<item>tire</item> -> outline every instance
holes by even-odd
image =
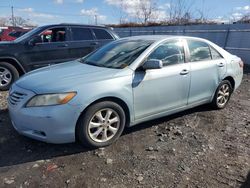
[[[233,89],[231,84],[228,80],[224,80],[218,85],[220,86],[218,86],[213,99],[212,104],[213,108],[217,109],[221,109],[225,108],[227,104],[230,99],[231,95],[233,91]]]
[[[76,129],[76,136],[78,141],[82,144],[89,148],[95,148],[104,147],[109,145],[113,143],[119,138],[123,131],[125,126],[126,118],[124,110],[121,106],[114,102],[108,101],[97,103],[87,108],[86,112],[81,115],[78,121]]]
[[[16,68],[12,65],[6,62],[0,62],[0,91],[5,91],[9,89],[12,83],[18,79],[19,78],[19,74]]]

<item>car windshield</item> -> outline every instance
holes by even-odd
[[[83,64],[84,63],[95,66],[111,68],[121,69],[126,67],[130,65],[145,49],[151,45],[154,41],[146,40],[120,40],[122,41],[118,41],[111,43],[108,44],[102,48],[91,54],[80,60]]]
[[[22,40],[27,38],[31,36],[35,33],[41,30],[41,27],[36,27],[38,28],[35,28],[21,36],[14,41],[18,42],[22,41]]]

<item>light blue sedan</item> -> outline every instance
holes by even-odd
[[[243,63],[240,58],[231,54],[209,41],[199,38],[176,36],[140,36],[117,40],[109,44],[81,59],[74,61],[48,67],[28,73],[11,86],[8,102],[10,115],[14,128],[21,134],[42,141],[53,143],[64,143],[73,142],[77,140],[89,147],[103,147],[109,145],[119,138],[126,126],[132,126],[150,120],[185,110],[206,103],[211,103],[213,107],[220,109],[224,108],[228,102],[233,91],[240,85],[243,74]]]

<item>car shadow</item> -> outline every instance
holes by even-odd
[[[164,122],[167,122],[174,119],[187,115],[192,114],[198,112],[210,111],[214,110],[210,107],[210,105],[205,104],[207,105],[204,105],[193,108],[171,115],[160,118],[145,122],[129,128],[124,131],[124,134],[131,134],[129,133],[140,131],[140,130],[148,128],[153,126],[156,125],[160,124]]]
[[[242,184],[240,188],[249,188],[250,186],[250,172],[249,170],[247,177],[246,176],[246,181]]]
[[[41,160],[45,160],[50,159],[61,156],[66,156],[74,154],[87,152],[92,150],[90,150],[77,143],[67,144],[58,144],[60,145],[53,144],[49,144],[34,140],[20,135],[16,132],[12,126],[8,115],[6,110],[0,110],[0,120],[1,118],[0,125],[0,167],[6,167],[19,164]],[[198,107],[179,113],[162,118],[147,122],[128,128],[124,131],[124,135],[139,131],[153,126],[179,117],[197,112],[208,111],[212,110],[206,105]]]
[[[244,73],[245,74],[249,74],[250,72],[250,65],[246,64],[244,66],[244,71],[243,69]]]

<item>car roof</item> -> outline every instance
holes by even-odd
[[[44,25],[41,27],[52,27],[63,26],[67,27],[68,26],[78,26],[85,27],[100,28],[106,28],[106,29],[110,28],[102,25],[92,25],[88,24],[90,25],[86,24],[82,24],[68,23],[59,23],[61,24],[56,24]]]
[[[155,41],[155,42],[164,40],[169,39],[181,38],[186,39],[193,39],[202,41],[206,41],[206,39],[204,39],[196,37],[185,36],[179,35],[142,35],[138,36],[135,36],[127,37],[120,39],[121,41],[122,39],[129,40],[146,40]]]

